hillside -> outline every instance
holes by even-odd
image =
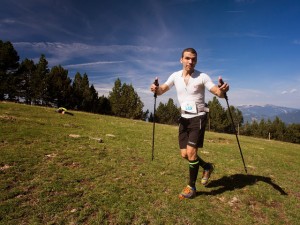
[[[300,203],[300,186],[299,182],[300,170],[300,156],[299,145],[240,136],[240,141],[249,174],[245,174],[236,141],[234,135],[221,134],[210,132],[206,133],[204,148],[200,150],[200,155],[206,160],[214,163],[216,168],[208,187],[197,185],[197,197],[191,200],[180,201],[177,196],[187,182],[188,172],[188,164],[180,156],[177,143],[177,126],[156,124],[154,161],[151,161],[152,123],[73,111],[74,116],[64,115],[55,112],[53,108],[38,107],[4,102],[0,102],[0,189],[0,224],[10,225],[15,224],[229,224],[298,224],[300,220],[298,211]]]

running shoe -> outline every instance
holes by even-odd
[[[191,187],[192,186],[187,185],[179,195],[179,199],[181,199],[181,200],[186,198],[189,199],[194,198],[196,195],[196,189]]]
[[[208,163],[208,169],[204,169],[202,177],[201,182],[204,186],[208,184],[209,180],[210,177],[214,169],[213,165],[210,163]]]

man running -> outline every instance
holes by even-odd
[[[179,103],[181,107],[181,117],[179,121],[179,136],[178,134],[179,145],[181,152],[181,156],[189,161],[189,182],[188,184],[179,195],[179,199],[192,198],[196,196],[196,182],[200,165],[203,169],[203,175],[201,181],[202,185],[207,185],[208,181],[213,170],[213,165],[202,160],[197,153],[198,149],[203,147],[205,128],[207,117],[206,113],[207,109],[205,106],[205,88],[209,90],[212,94],[224,99],[224,94],[229,90],[229,86],[226,82],[222,85],[218,86],[214,84],[208,75],[199,71],[195,70],[195,68],[197,61],[197,53],[195,49],[191,48],[188,48],[183,50],[180,61],[182,65],[182,70],[173,73],[162,86],[156,86],[153,83],[150,88],[152,92],[158,95],[162,95],[171,88],[175,86]]]

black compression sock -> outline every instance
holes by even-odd
[[[199,164],[203,169],[205,167],[207,163],[199,157],[198,156]]]
[[[196,160],[190,161],[189,162],[189,176],[190,174],[189,186],[193,187],[194,189],[196,185],[196,182],[198,174],[200,164],[200,160],[199,156]]]

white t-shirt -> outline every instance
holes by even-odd
[[[165,83],[170,88],[175,86],[177,93],[178,100],[182,109],[186,108],[190,109],[192,113],[185,114],[184,112],[181,117],[190,118],[199,115],[204,114],[205,100],[205,87],[209,90],[215,85],[212,81],[210,77],[206,74],[199,71],[195,70],[189,79],[187,86],[182,75],[183,70],[179,70],[181,71],[174,72],[168,79]],[[193,108],[193,103],[196,108],[196,113]]]

